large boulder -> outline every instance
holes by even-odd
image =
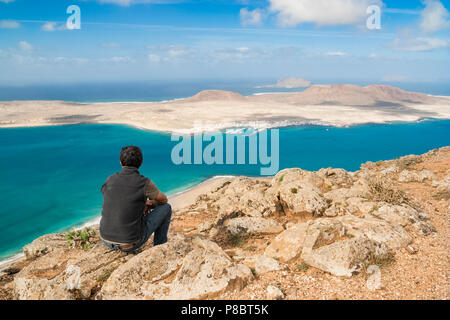
[[[265,255],[270,257],[275,258],[282,262],[288,262],[298,257],[301,253],[303,247],[303,243],[306,236],[306,232],[308,227],[308,223],[301,223],[293,226],[289,228],[277,236],[265,250]]]
[[[252,234],[276,234],[285,230],[282,225],[275,220],[271,219],[252,217],[240,217],[238,218],[230,219],[226,224],[228,230],[231,234],[235,235],[247,233]]]
[[[313,172],[308,171],[297,168],[293,168],[289,169],[285,169],[277,173],[277,175],[272,179],[271,186],[278,189],[281,185],[285,184],[296,183],[300,182],[309,183],[319,188],[324,187],[324,181],[322,177]]]
[[[339,241],[313,250],[302,254],[302,258],[305,263],[311,266],[332,274],[336,276],[343,276],[350,277],[354,274],[359,272],[363,267],[369,265],[375,261],[379,261],[387,258],[389,253],[387,247],[383,244],[370,240],[363,236],[356,238]]]
[[[309,251],[337,240],[345,234],[345,229],[342,223],[337,220],[329,218],[322,218],[294,225],[277,236],[265,250],[265,255],[278,259],[282,262],[289,262],[299,257],[302,251]]]
[[[220,215],[228,215],[232,213],[238,213],[249,216],[256,217],[265,217],[273,215],[277,211],[276,198],[273,194],[267,194],[266,191],[269,187],[269,183],[260,180],[243,177],[239,177],[231,180],[220,188],[209,193],[201,198],[196,205],[196,207],[208,208],[216,212]]]
[[[188,238],[179,236],[165,244],[148,249],[135,257],[115,270],[99,292],[98,299],[151,299],[160,300],[167,299],[171,300],[188,299],[203,299],[212,298],[226,291],[235,290],[240,290],[253,279],[252,271],[246,266],[234,263],[231,259],[216,243],[200,237]]]
[[[404,170],[400,173],[398,181],[400,182],[406,183],[411,182],[422,182],[426,180],[433,180],[436,178],[434,174],[431,171],[427,170],[423,170],[419,172],[408,170]]]
[[[350,188],[353,184],[353,179],[352,175],[345,170],[341,169],[328,168],[326,169],[322,169],[317,172],[317,175],[322,178],[323,178],[325,186],[332,189],[343,188]]]
[[[276,260],[265,255],[254,255],[256,256],[251,256],[244,259],[242,263],[255,270],[256,275],[260,275],[268,272],[277,271],[284,269],[284,266],[280,265],[280,263]]]
[[[413,224],[418,222],[427,220],[428,216],[424,214],[419,212],[413,208],[405,204],[401,205],[395,205],[385,204],[377,210],[371,213],[374,216],[387,221],[391,223],[398,224],[404,227],[405,226]]]
[[[126,261],[131,257],[117,251],[113,251],[105,246],[101,243],[97,243],[94,248],[86,250],[79,249],[59,248],[55,247],[51,252],[37,258],[19,272],[14,278],[13,291],[15,297],[20,300],[57,300],[90,299],[95,294],[97,289],[113,270]]]
[[[329,206],[329,202],[324,197],[320,190],[314,185],[308,182],[291,182],[287,183],[282,183],[278,190],[278,197],[285,213],[293,215],[308,216],[321,216]]]
[[[366,215],[367,217],[362,218],[350,215],[336,218],[344,225],[347,234],[352,236],[359,237],[364,236],[371,240],[385,244],[388,248],[393,250],[405,247],[412,242],[412,238],[400,225],[392,224],[386,221]]]
[[[23,252],[27,260],[31,260],[39,257],[58,249],[63,249],[67,247],[67,241],[63,233],[56,233],[52,234],[45,235],[34,240],[32,243],[28,244],[23,247]]]

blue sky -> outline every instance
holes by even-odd
[[[449,17],[450,1],[426,0],[283,0],[253,1],[240,0],[228,1],[188,0],[159,1],[143,0],[57,0],[0,0],[0,85],[17,85],[83,82],[210,79],[275,79],[283,77],[300,77],[316,81],[345,82],[450,82],[450,26]],[[369,15],[365,12],[369,5],[378,5],[381,9],[381,30],[369,30],[365,24]],[[81,30],[66,30],[66,21],[69,16],[66,12],[69,5],[78,5],[81,10]]]

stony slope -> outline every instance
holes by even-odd
[[[127,255],[119,252],[112,252],[100,243],[97,236],[90,237],[91,248],[68,247],[63,233],[43,236],[24,248],[27,259],[19,261],[0,272],[0,296],[6,299],[258,299],[274,298],[295,299],[448,299],[449,269],[450,146],[419,156],[409,156],[390,161],[364,164],[360,171],[354,172],[331,168],[310,172],[295,168],[283,170],[271,179],[253,179],[242,177],[226,179],[206,193],[199,196],[196,202],[174,214],[169,243],[155,248],[147,244],[140,253]],[[373,285],[373,270],[381,272],[381,286]]]

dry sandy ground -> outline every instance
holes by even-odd
[[[56,125],[82,123],[96,123],[123,124],[150,130],[169,132],[190,133],[196,131],[211,131],[220,129],[246,126],[260,128],[279,127],[309,123],[343,126],[366,123],[383,123],[397,121],[416,121],[422,118],[450,118],[450,99],[429,96],[418,93],[412,93],[386,86],[376,86],[362,87],[346,85],[335,85],[333,86],[314,86],[302,93],[276,94],[267,94],[245,97],[233,92],[220,91],[214,90],[201,92],[193,97],[175,101],[155,103],[106,103],[86,104],[58,101],[20,101],[0,102],[0,127],[20,127]]]

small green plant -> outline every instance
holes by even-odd
[[[306,263],[302,262],[303,263],[299,264],[296,266],[297,270],[297,271],[301,271],[304,272],[308,270],[309,268],[309,267]]]
[[[284,174],[279,178],[279,182],[283,182],[284,178],[286,174]]]
[[[245,248],[245,250],[250,251],[256,251],[257,247],[255,246],[249,246]]]
[[[115,269],[109,269],[105,270],[102,274],[98,276],[97,281],[102,283],[109,279],[109,278],[114,270]]]
[[[296,188],[291,188],[291,193],[296,194],[298,193],[298,189]]]
[[[230,237],[231,243],[234,247],[237,247],[242,248],[246,243],[250,235],[244,232],[240,232],[235,234],[230,233]]]
[[[85,228],[80,230],[72,230],[68,232],[65,235],[65,239],[66,237],[68,247],[73,248],[81,248],[85,250],[92,248],[95,244],[93,239],[96,234],[96,231],[88,227]]]
[[[327,185],[328,190],[329,189],[332,189],[332,186],[331,185]]]

